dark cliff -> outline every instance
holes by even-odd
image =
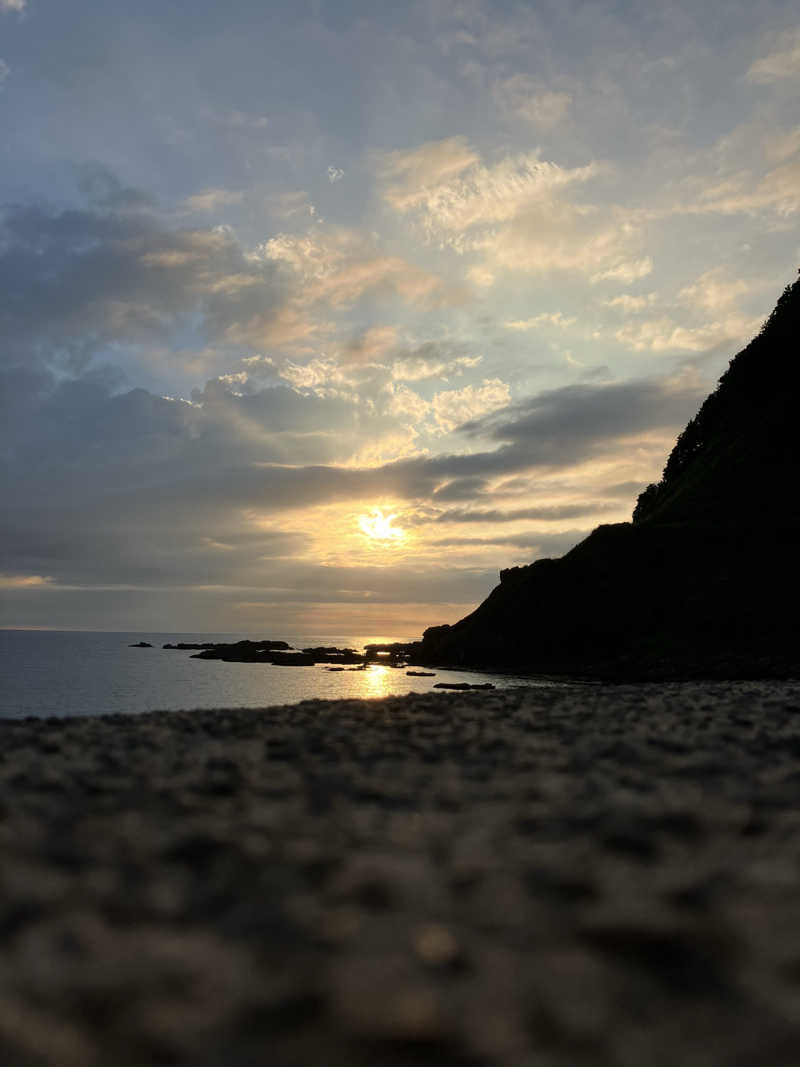
[[[679,437],[658,484],[649,486],[638,500],[632,522],[599,527],[561,559],[547,559],[501,573],[501,583],[474,612],[451,627],[432,627],[423,637],[419,661],[603,677],[636,678],[800,676],[800,499],[797,494],[800,455],[797,409],[800,398],[800,280],[787,288],[758,336],[732,360],[720,383]]]

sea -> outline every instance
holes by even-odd
[[[324,664],[302,667],[192,659],[192,652],[162,649],[164,643],[231,642],[248,638],[285,640],[294,647],[334,646],[361,649],[370,638],[343,635],[301,636],[250,634],[103,632],[35,630],[0,630],[0,718],[86,716],[166,710],[282,705],[312,699],[373,698],[432,690],[435,683],[492,683],[499,689],[523,684],[549,686],[559,683],[527,677],[438,669],[433,677],[410,677],[403,668],[376,665],[362,671],[329,671]],[[140,641],[150,642],[152,648],[129,647]]]

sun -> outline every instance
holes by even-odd
[[[396,513],[386,514],[380,509],[375,508],[368,514],[359,516],[358,521],[359,529],[368,537],[373,540],[397,543],[405,539],[406,535],[404,530],[393,525],[393,520],[397,518]]]

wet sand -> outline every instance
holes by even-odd
[[[8,1066],[85,1067],[313,1065],[470,1065],[672,1067],[796,1067],[800,1045],[800,683],[769,682],[585,687],[423,695],[374,701],[307,702],[290,707],[0,723],[0,1062]]]

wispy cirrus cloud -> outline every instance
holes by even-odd
[[[391,366],[391,377],[397,381],[423,381],[437,378],[446,380],[475,368],[482,362],[483,356],[462,354],[449,345],[433,342],[426,342],[412,348],[398,349],[392,353]]]
[[[673,318],[665,316],[627,324],[616,331],[616,337],[620,342],[636,351],[665,352],[675,350],[680,351],[705,352],[713,348],[726,345],[730,347],[744,341],[759,329],[762,320],[735,314],[696,326],[682,325]]]
[[[684,303],[708,312],[717,312],[734,308],[740,305],[743,297],[754,288],[753,284],[741,278],[732,277],[725,269],[718,267],[703,273],[693,282],[682,288],[678,294],[678,299]]]
[[[259,250],[265,260],[286,263],[293,271],[303,286],[297,297],[305,306],[324,301],[334,306],[352,303],[367,291],[392,293],[411,303],[431,300],[449,302],[460,297],[434,274],[400,256],[386,254],[374,245],[367,236],[342,228],[316,226],[302,235],[279,234],[264,243]]]
[[[417,211],[425,228],[435,238],[459,242],[459,235],[473,228],[506,222],[520,214],[526,206],[545,200],[549,193],[575,183],[587,182],[598,173],[598,165],[593,163],[580,167],[566,168],[541,158],[535,153],[505,157],[492,166],[485,166],[460,137],[456,146],[450,141],[425,146],[407,155],[394,154],[384,160],[383,174],[402,178],[402,183],[386,188],[385,197],[394,208],[403,213]],[[432,156],[435,163],[422,167],[418,160]],[[443,158],[451,163],[446,168],[439,161]]]
[[[492,90],[495,102],[502,115],[523,120],[543,130],[549,130],[556,126],[568,116],[574,99],[570,93],[546,88],[525,74],[516,74],[510,77],[497,81]]]
[[[0,574],[0,589],[9,590],[17,590],[42,588],[51,585],[54,581],[52,577],[39,575],[17,574]]]
[[[648,256],[637,260],[623,261],[596,273],[590,279],[593,284],[603,281],[615,281],[625,284],[629,284],[648,276],[653,271],[653,259]]]
[[[585,502],[564,504],[537,506],[507,510],[493,509],[449,509],[438,514],[435,519],[435,523],[509,523],[532,520],[539,522],[561,522],[567,519],[583,518],[604,512],[619,510],[618,505],[605,502]]]
[[[387,203],[399,213],[414,218],[429,241],[462,254],[481,257],[468,268],[468,275],[478,286],[492,287],[500,270],[533,273],[569,272],[592,275],[594,280],[616,280],[627,284],[653,269],[650,257],[633,256],[642,241],[638,226],[621,211],[574,202],[569,196],[603,174],[605,167],[594,161],[570,168],[540,157],[539,152],[504,156],[493,164],[485,164],[462,137],[424,145],[408,154],[393,153],[384,157],[381,174],[388,183],[383,193]]]
[[[617,309],[626,314],[636,313],[644,310],[653,304],[656,298],[656,293],[650,293],[641,295],[621,294],[615,297],[605,301],[606,306]]]
[[[379,174],[392,183],[387,188],[385,194],[387,200],[396,210],[404,212],[418,206],[424,190],[438,188],[479,162],[479,156],[463,136],[455,136],[439,141],[426,143],[415,149],[403,152],[398,150],[384,154],[379,160]]]
[[[40,207],[10,209],[0,221],[0,279],[9,304],[0,324],[5,359],[13,359],[26,348],[36,360],[59,361],[80,368],[108,344],[140,346],[168,341],[190,325],[206,340],[224,343],[236,334],[252,339],[271,337],[288,299],[288,284],[275,263],[251,259],[228,230],[217,228],[170,228],[150,213],[137,210],[72,209],[56,212]]]
[[[784,33],[774,40],[773,47],[767,54],[755,60],[748,70],[747,77],[751,82],[762,84],[770,84],[786,80],[800,79],[800,28]]]
[[[696,196],[687,202],[674,205],[665,211],[664,215],[755,215],[767,212],[787,217],[800,212],[800,159],[788,158],[785,162],[760,176],[749,171],[738,171],[715,183],[698,179]],[[793,137],[787,137],[784,150],[786,157],[795,154],[800,146]]]
[[[438,427],[444,432],[450,432],[465,422],[479,418],[490,412],[507,406],[511,398],[508,384],[499,379],[485,379],[479,386],[469,385],[457,390],[446,390],[435,394],[431,402],[432,413]]]
[[[548,326],[565,329],[572,325],[577,321],[575,317],[565,316],[561,311],[555,312],[543,312],[533,317],[522,320],[513,320],[505,322],[504,326],[508,329],[520,332],[525,332]]]
[[[226,207],[241,204],[244,198],[243,192],[239,190],[231,190],[220,188],[206,190],[194,194],[183,201],[185,208],[194,212],[211,213]]]

